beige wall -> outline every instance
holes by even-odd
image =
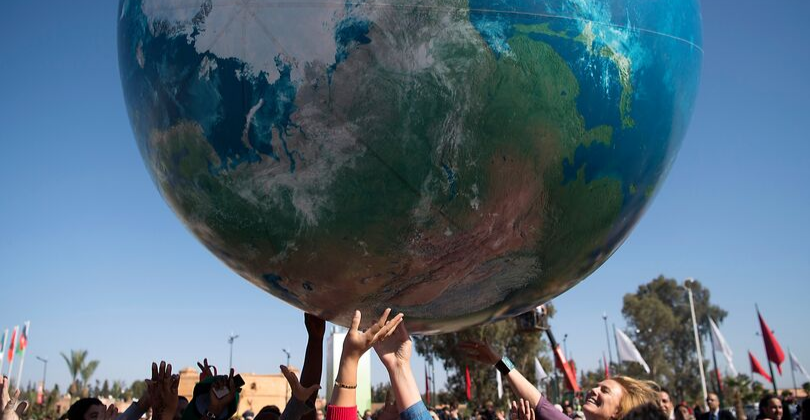
[[[246,384],[242,388],[238,410],[239,415],[249,409],[257,414],[261,408],[268,405],[276,405],[282,412],[291,393],[288,383],[281,373],[264,375],[249,373],[240,373]],[[193,394],[193,389],[199,378],[197,369],[187,368],[180,371],[180,382],[178,390],[179,395],[185,396],[190,400]],[[292,371],[300,376],[300,371],[293,367]]]

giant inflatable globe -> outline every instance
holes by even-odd
[[[642,214],[671,165],[686,130],[696,94],[702,53],[698,0],[290,0],[121,0],[117,17],[120,71],[128,111],[140,152],[162,196],[194,235],[213,253],[242,277],[289,304],[345,325],[356,307],[371,315],[389,306],[405,313],[411,330],[426,333],[449,331],[522,313],[574,286],[601,265],[623,241]]]

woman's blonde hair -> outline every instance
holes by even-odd
[[[621,418],[634,408],[643,404],[648,403],[658,404],[659,398],[659,386],[655,382],[646,380],[640,380],[624,376],[616,376],[609,378],[615,381],[623,388],[624,392],[619,404],[620,406],[619,412],[617,417]]]

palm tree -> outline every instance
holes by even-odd
[[[69,358],[65,353],[60,353],[67,364],[72,380],[69,392],[75,396],[84,390],[84,385],[86,385],[100,363],[98,360],[87,361],[88,351],[86,350],[71,350]],[[79,382],[78,377],[82,378],[82,382]]]

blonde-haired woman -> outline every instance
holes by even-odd
[[[622,376],[618,376],[603,381],[587,392],[585,402],[582,409],[586,420],[619,420],[634,408],[646,403],[658,403],[658,388],[655,383]],[[550,402],[521,374],[514,367],[508,358],[499,356],[487,343],[471,341],[460,344],[461,349],[473,359],[496,367],[501,373],[517,396],[526,402],[522,405],[515,404],[512,411],[517,411],[522,419],[531,420],[570,420],[566,415],[556,410]]]

